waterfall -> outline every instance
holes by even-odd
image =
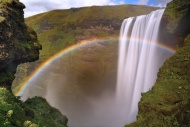
[[[141,97],[141,93],[149,90],[155,82],[159,68],[167,58],[174,53],[170,52],[159,43],[158,42],[159,25],[164,9],[155,11],[148,15],[144,15],[136,17],[132,17],[124,20],[121,27],[120,35],[119,58],[118,67],[117,86],[115,91],[115,73],[105,76],[101,76],[99,72],[104,72],[107,69],[103,62],[109,61],[105,53],[111,53],[113,45],[109,45],[116,42],[108,43],[110,41],[99,41],[78,46],[74,48],[67,48],[70,50],[63,50],[62,55],[58,55],[45,62],[42,65],[27,83],[22,92],[22,99],[26,99],[30,97],[39,96],[46,98],[50,105],[58,109],[69,118],[69,126],[76,127],[122,127],[126,124],[135,121],[138,110],[138,103]],[[96,59],[101,56],[101,59]],[[103,71],[99,70],[104,69]]]
[[[164,9],[159,9],[161,10],[154,11],[148,15],[143,15],[141,16],[128,18],[123,21],[120,32],[119,60],[118,65],[117,89],[117,99],[121,105],[119,108],[122,109],[121,114],[123,118],[123,124],[130,123],[136,120],[136,116],[138,111],[138,103],[141,97],[141,93],[148,91],[152,87],[156,80],[157,74],[159,68],[163,63],[171,54],[165,51],[159,47],[158,39],[159,27],[161,19]]]

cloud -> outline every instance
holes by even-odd
[[[137,4],[144,5],[146,5],[158,7],[165,7],[168,2],[173,1],[171,0],[138,0]]]
[[[137,4],[143,5],[147,5],[148,4],[148,0],[139,0]]]
[[[158,3],[157,5],[151,4],[150,5],[150,6],[157,7],[166,7],[166,4]]]
[[[167,3],[168,3],[173,0],[159,0],[155,2],[154,0],[150,5],[150,6],[161,7],[166,7]]]
[[[158,0],[157,4],[158,3],[162,3],[162,5],[165,4],[165,5],[171,1],[173,0]]]
[[[25,17],[29,17],[29,16],[44,12],[56,9],[68,9],[72,7],[80,7],[96,5],[100,6],[105,5],[113,5],[122,4],[125,2],[122,0],[40,0],[42,1],[36,0],[20,0],[20,2],[24,3],[26,7],[25,12]]]
[[[39,13],[46,12],[51,10],[60,9],[68,9],[74,7],[78,7],[91,6],[95,5],[99,6],[106,5],[115,5],[127,3],[133,2],[134,3],[144,5],[159,6],[161,7],[166,6],[167,3],[171,1],[172,0],[132,0],[134,1],[128,0],[20,0],[21,2],[25,4],[26,8],[24,11],[25,11],[25,17],[28,17]]]

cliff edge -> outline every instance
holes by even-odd
[[[34,61],[39,59],[39,50],[42,48],[38,41],[36,32],[25,24],[24,21],[23,10],[25,6],[17,0],[1,0],[0,3],[0,127],[14,127],[12,126],[20,127],[39,127],[43,126],[50,127],[56,126],[57,127],[67,127],[67,118],[60,113],[57,109],[53,108],[47,103],[45,99],[37,97],[30,99],[23,103],[19,99],[19,97],[15,97],[12,93],[11,88],[12,83],[15,77],[16,69],[18,65],[25,62],[29,62]]]
[[[21,63],[34,61],[38,59],[39,59],[39,51],[41,48],[41,46],[38,41],[37,36],[35,31],[29,27],[24,23],[23,10],[25,7],[23,4],[16,0],[1,0],[0,3],[0,86],[3,86],[10,90],[11,89],[12,81],[13,81],[17,66]]]
[[[160,69],[158,73],[158,77],[155,84],[151,90],[146,93],[142,93],[142,97],[139,103],[139,112],[137,117],[137,121],[129,125],[124,126],[127,127],[159,127],[163,126],[182,127],[190,127],[190,16],[189,18],[190,12],[190,0],[174,0],[168,4],[165,10],[162,20],[162,33],[168,35],[166,36],[162,35],[163,39],[162,40],[167,42],[171,44],[175,44],[179,46],[176,53],[172,57],[168,59]]]

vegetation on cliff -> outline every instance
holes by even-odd
[[[176,0],[171,1],[173,2],[168,3],[164,13],[163,16],[161,23],[161,30],[162,42],[167,43],[171,45],[174,45],[183,46],[183,42],[185,37],[190,33],[190,1],[188,0],[180,0],[182,1]]]
[[[47,103],[45,99],[38,97],[33,98],[28,100],[25,102],[24,103],[20,101],[8,90],[6,88],[0,87],[0,126],[3,127],[14,127],[12,126],[21,127],[42,127],[46,126],[47,127],[67,127],[67,125],[66,125],[68,121],[66,117],[61,114],[57,109],[53,108]]]
[[[173,56],[167,60],[164,64],[160,69],[158,74],[158,78],[155,84],[151,90],[146,93],[143,93],[141,100],[139,103],[139,113],[137,117],[137,121],[129,125],[126,125],[126,127],[148,127],[146,126],[155,127],[165,126],[180,127],[189,127],[190,125],[190,66],[190,17],[189,19],[190,11],[190,0],[174,0],[168,4],[165,10],[162,20],[162,30],[165,34],[171,36],[168,38],[162,35],[165,38],[161,40],[164,41],[177,44],[181,46]]]
[[[175,55],[166,61],[158,74],[158,78],[153,88],[148,92],[142,94],[142,98],[139,104],[139,113],[137,117],[138,121],[127,126],[135,127],[150,126],[185,126],[183,127],[190,126],[190,97],[189,99],[190,91],[190,76],[190,35],[187,37],[190,32],[190,20],[188,15],[190,14],[190,6],[189,0],[175,0],[167,5],[162,21],[162,30],[165,35],[169,35],[169,37],[162,35],[163,37],[162,41],[166,40],[169,43],[174,43],[184,47],[178,49]],[[29,71],[30,71],[52,55],[66,47],[82,40],[94,38],[107,38],[117,36],[119,35],[119,30],[122,20],[127,17],[139,15],[155,9],[156,8],[143,9],[141,8],[148,8],[142,5],[140,10],[134,10],[138,6],[127,5],[123,5],[111,9],[107,6],[102,10],[98,7],[75,9],[77,8],[61,11],[63,10],[58,10],[45,13],[26,19],[26,22],[36,30],[39,35],[40,42],[44,47],[41,53],[40,60],[36,63],[24,65],[26,66],[20,68],[20,73],[23,76],[27,76]],[[2,108],[3,110],[0,119],[3,123],[2,126],[11,124],[20,126],[24,125],[27,126],[31,125],[35,126],[42,125],[47,120],[51,122],[45,126],[52,125],[61,126],[60,124],[65,123],[66,127],[67,120],[65,117],[61,116],[59,112],[55,109],[50,108],[42,98],[38,98],[30,99],[24,104],[19,101],[3,87],[0,91],[5,94],[2,95],[2,105],[5,104],[7,109]],[[7,78],[11,78],[11,82],[15,76],[7,70],[0,75],[5,75],[1,82],[7,82]],[[23,51],[32,47],[27,44],[20,44],[18,47],[24,48]],[[24,119],[15,119],[16,110],[20,111],[18,115],[26,118]],[[129,15],[122,13],[118,16],[118,12],[129,12]],[[10,102],[5,99],[8,95]],[[60,18],[63,20],[56,20],[56,18]],[[0,18],[3,22],[5,18]],[[81,69],[79,64],[77,69]],[[146,12],[141,12],[142,10],[146,10]],[[33,102],[38,103],[35,106]],[[41,108],[45,108],[45,110],[41,110]],[[112,11],[117,13],[112,14]],[[134,15],[130,12],[135,12]],[[45,116],[46,118],[40,116]],[[99,16],[101,12],[101,16]]]
[[[159,73],[158,74],[158,78],[155,84],[152,89],[146,93],[144,93],[143,92],[141,101],[139,103],[139,113],[137,117],[137,122],[131,124],[126,126],[127,127],[141,127],[148,126],[152,127],[169,126],[175,126],[173,127],[184,126],[182,127],[190,126],[190,121],[189,123],[190,117],[190,84],[190,35],[185,39],[184,44],[185,45],[181,48],[177,50],[177,51],[172,57],[168,59],[160,69]]]
[[[38,41],[36,32],[24,23],[23,10],[25,6],[17,0],[1,0],[0,3],[0,127],[38,127],[45,126],[50,127],[54,126],[61,127],[66,127],[67,122],[67,118],[64,116],[57,110],[49,106],[49,105],[45,100],[41,98],[37,98],[31,99],[24,103],[22,102],[12,94],[11,87],[16,71],[17,66],[21,63],[34,61],[39,59],[39,50],[42,48]],[[40,114],[39,110],[46,112],[48,112]],[[34,105],[38,107],[38,109],[34,108]]]
[[[67,117],[62,115],[57,109],[53,108],[48,104],[44,98],[38,97],[34,97],[34,98],[26,100],[24,103],[25,108],[29,110],[27,110],[28,115],[32,116],[34,117],[30,120],[33,122],[36,123],[41,127],[45,127],[43,126],[50,127],[67,127],[68,120]]]
[[[185,34],[186,37],[190,32],[190,16],[189,18],[190,12],[190,1],[188,0],[180,0],[182,1],[176,0],[171,1],[173,2],[168,3],[163,16],[163,21],[164,19],[167,25],[166,26],[167,31],[171,33],[180,34]]]
[[[23,12],[23,8],[25,7],[23,4],[16,0],[4,0],[0,1],[0,9],[1,7],[0,16],[0,67],[0,72],[1,70],[0,77],[0,86],[4,86],[9,89],[11,89],[12,82],[14,78],[14,74],[16,70],[17,65],[24,62],[28,62],[36,60],[39,58],[39,49],[41,49],[41,46],[38,41],[36,33],[29,27],[24,23]]]

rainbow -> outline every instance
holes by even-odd
[[[41,72],[43,72],[46,68],[47,67],[53,63],[53,62],[62,57],[66,54],[74,50],[83,46],[85,46],[102,41],[114,40],[118,40],[118,37],[113,37],[115,38],[99,39],[91,39],[82,41],[70,46],[71,47],[68,47],[62,50],[56,54],[53,55],[48,59],[40,65],[33,71],[27,79],[23,82],[19,88],[14,94],[17,96],[22,96],[24,92],[27,88],[32,82],[32,81],[36,79],[35,78],[39,76]],[[173,47],[165,45],[166,44],[161,43],[157,43],[154,45],[158,46],[158,47],[168,51],[172,53],[175,53],[176,50]],[[150,41],[146,41],[147,43],[151,43]],[[130,40],[135,40],[135,38],[134,38]]]

